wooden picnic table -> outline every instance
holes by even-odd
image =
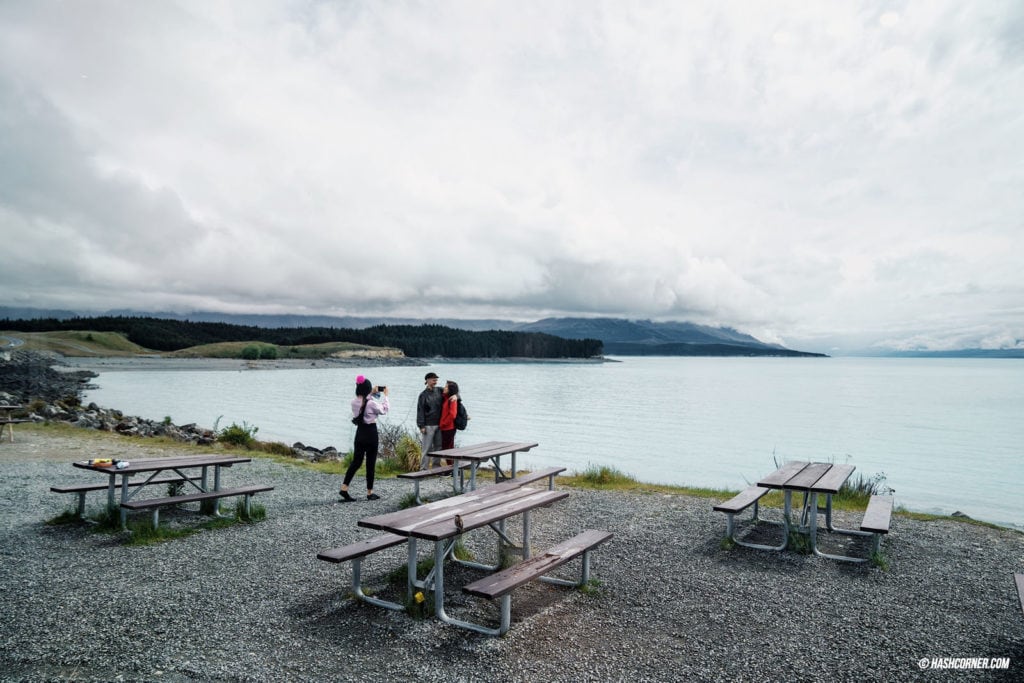
[[[24,409],[23,405],[12,405],[4,404],[0,406],[0,441],[2,441],[3,432],[5,427],[7,428],[10,442],[14,442],[13,433],[13,425],[17,424],[30,422],[32,420],[20,418],[12,418],[11,415],[12,412]]]
[[[376,529],[407,538],[407,596],[412,601],[418,589],[433,589],[435,615],[445,623],[491,635],[502,633],[507,629],[507,616],[503,618],[503,626],[497,630],[451,617],[445,610],[444,560],[448,557],[467,566],[493,571],[500,566],[463,561],[454,557],[454,546],[460,534],[487,526],[498,534],[498,563],[503,553],[503,544],[509,540],[503,529],[505,521],[521,514],[523,518],[522,546],[519,550],[525,559],[530,557],[530,514],[532,510],[568,498],[568,492],[521,486],[513,480],[441,500],[394,512],[363,518],[357,523],[361,527]],[[417,540],[424,540],[434,543],[434,566],[424,580],[419,578],[417,570]],[[401,607],[376,601],[383,606]]]
[[[825,515],[827,532],[856,536],[872,536],[871,532],[861,530],[843,529],[834,526],[832,522],[832,499],[856,469],[853,465],[818,462],[791,461],[785,464],[758,482],[757,486],[784,491],[784,518],[785,538],[782,548],[788,543],[790,528],[795,528],[798,532],[808,534],[811,551],[818,556],[847,561],[863,561],[859,558],[824,553],[817,546],[818,496],[824,494],[826,501]],[[793,492],[803,493],[802,510],[799,523],[795,524],[790,519],[792,508],[791,496]]]
[[[126,518],[129,507],[151,507],[157,512],[159,508],[156,502],[170,506],[177,497],[182,502],[191,502],[233,495],[243,495],[250,489],[223,489],[221,485],[221,469],[237,464],[252,462],[250,457],[200,455],[192,456],[141,459],[117,462],[106,466],[95,464],[91,460],[72,462],[74,467],[108,475],[108,507],[113,508],[117,503],[115,492],[120,487],[120,511],[122,528],[126,527]],[[150,483],[166,483],[166,479],[158,482],[161,472],[173,472],[198,493],[194,492],[158,499],[151,505],[131,500]],[[129,482],[134,475],[149,475],[141,482]],[[200,470],[198,477],[187,470]],[[212,484],[209,475],[209,468],[213,469]],[[263,490],[268,490],[272,487],[258,487]],[[154,525],[158,519],[154,512]]]
[[[493,463],[496,482],[514,479],[517,471],[517,453],[527,451],[539,445],[535,442],[491,441],[473,445],[429,452],[428,456],[432,458],[439,458],[470,463],[470,472],[468,490],[475,490],[477,468],[480,464],[489,461]],[[459,492],[464,489],[460,484],[460,468],[456,466],[452,470],[453,490]],[[501,467],[501,459],[507,455],[511,455],[511,465],[509,474],[505,474]]]

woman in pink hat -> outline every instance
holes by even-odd
[[[339,493],[344,503],[356,500],[348,492],[349,486],[355,474],[366,459],[367,500],[379,500],[380,497],[373,492],[375,468],[379,445],[377,423],[378,416],[387,414],[389,408],[387,387],[373,387],[370,380],[361,375],[356,378],[356,396],[351,403],[352,413],[352,421],[356,426],[352,461],[346,472],[342,486]]]

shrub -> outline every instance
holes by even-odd
[[[217,440],[220,442],[243,447],[249,450],[253,449],[257,443],[255,437],[258,427],[249,425],[243,421],[242,427],[234,423],[217,433]]]
[[[409,472],[418,470],[420,466],[421,456],[421,446],[419,440],[407,433],[402,436],[397,445],[395,453],[395,458],[400,464],[402,471]]]
[[[260,358],[260,350],[258,346],[254,345],[248,345],[242,349],[240,354],[242,359],[251,360],[255,360]]]

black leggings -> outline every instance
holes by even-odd
[[[354,457],[346,472],[344,479],[344,485],[348,487],[355,474],[366,459],[366,483],[368,491],[372,491],[375,477],[375,468],[379,446],[379,440],[377,426],[374,422],[373,424],[358,424],[355,438],[353,452]]]

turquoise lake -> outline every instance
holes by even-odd
[[[491,440],[534,441],[540,444],[519,460],[526,467],[564,465],[576,471],[607,464],[647,482],[739,489],[775,468],[775,461],[812,460],[852,463],[863,476],[885,475],[885,484],[894,489],[897,504],[916,511],[947,514],[958,511],[978,519],[1024,528],[1024,511],[1017,488],[1024,479],[1024,364],[1018,360],[839,358],[658,358],[625,358],[597,364],[525,363],[436,363],[429,366],[225,371],[207,370],[102,371],[85,399],[135,415],[211,427],[245,423],[258,427],[258,439],[349,449],[355,431],[347,416],[357,373],[389,387],[392,408],[388,420],[415,430],[415,400],[428,369],[458,382],[471,417],[469,428],[458,435],[458,445]]]

